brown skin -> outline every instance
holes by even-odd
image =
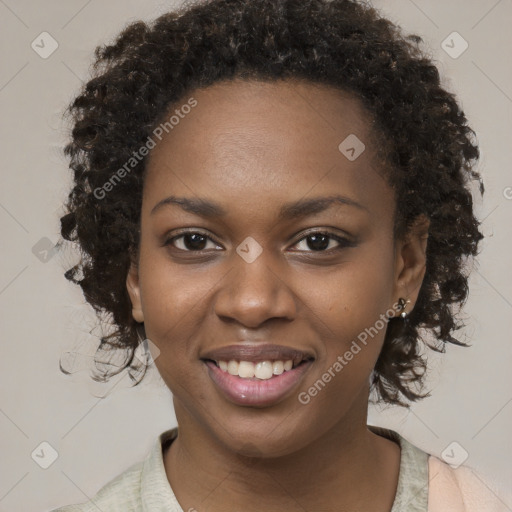
[[[394,305],[401,296],[411,300],[406,309],[412,311],[425,273],[428,221],[422,218],[403,240],[393,240],[394,193],[373,164],[368,117],[356,99],[330,87],[298,82],[265,83],[236,81],[217,84],[191,93],[199,104],[153,149],[148,164],[141,214],[141,242],[138,266],[132,266],[126,280],[136,322],[144,322],[147,337],[161,349],[155,364],[173,395],[180,435],[163,455],[167,476],[183,510],[236,511],[370,510],[384,512],[391,510],[398,479],[400,446],[369,431],[367,424],[369,377],[380,352],[385,332],[384,328],[305,406],[298,401],[298,394],[314,384],[363,331]],[[265,408],[234,405],[217,389],[200,357],[205,351],[237,343],[244,339],[261,340],[310,352],[316,358],[296,389],[282,400]],[[279,222],[276,215],[283,203],[335,194],[346,196],[361,204],[363,208],[335,204],[321,213]],[[226,217],[206,219],[169,204],[150,215],[155,204],[170,195],[212,199],[228,211]],[[353,132],[366,144],[366,150],[352,163],[339,152],[338,144]],[[344,247],[331,238],[327,249],[316,249],[308,231],[330,232],[356,242],[354,247]],[[250,235],[264,250],[254,262],[248,263],[235,252],[238,245]],[[199,252],[183,237],[163,246],[181,227],[210,236]]]

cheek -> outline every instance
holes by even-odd
[[[164,331],[172,329],[180,330],[190,317],[194,316],[195,312],[212,286],[211,277],[207,270],[191,265],[179,265],[172,262],[166,253],[165,248],[143,249],[141,251],[140,266],[140,284],[145,323],[161,335]]]
[[[198,361],[197,356],[197,342],[204,320],[201,305],[211,286],[206,280],[201,278],[201,271],[195,272],[191,270],[186,271],[171,263],[163,251],[157,249],[145,254],[141,252],[139,274],[146,335],[158,348],[160,352],[155,362],[157,369],[168,386],[178,393],[181,382],[190,381],[191,363]]]
[[[392,259],[392,247],[376,244],[372,250],[359,251],[352,260],[337,268],[330,268],[328,277],[321,280],[325,285],[319,289],[318,282],[314,293],[308,293],[307,306],[314,313],[311,318],[316,318],[317,330],[323,338],[322,351],[319,359],[320,373],[331,372],[324,378],[343,383],[341,392],[345,394],[345,390],[351,393],[366,380],[373,368],[382,347],[387,326],[385,314],[392,305],[393,282]],[[313,282],[313,278],[304,280],[305,286],[311,286]],[[337,377],[332,377],[333,372]]]
[[[304,292],[303,299],[310,309],[336,334],[343,333],[343,338],[357,335],[359,331],[374,324],[381,314],[385,313],[392,304],[393,278],[392,257],[382,257],[387,252],[381,247],[380,256],[378,251],[358,251],[350,260],[344,261],[342,265],[329,268],[323,275],[313,272],[301,276],[301,285]]]

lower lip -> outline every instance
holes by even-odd
[[[276,403],[287,397],[297,385],[312,364],[312,361],[308,361],[301,364],[298,367],[266,380],[257,379],[251,380],[232,375],[222,370],[210,361],[205,361],[210,377],[218,387],[230,401],[238,405],[253,406],[268,406]]]

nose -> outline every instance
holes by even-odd
[[[270,267],[270,258],[266,258],[263,252],[255,261],[248,263],[235,254],[234,266],[222,282],[222,286],[216,295],[214,308],[218,318],[233,320],[249,328],[257,328],[269,319],[276,318],[291,320],[296,317],[297,307],[297,298],[286,281],[286,276],[276,268]]]

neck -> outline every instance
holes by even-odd
[[[363,403],[364,407],[358,406],[350,415],[351,421],[343,421],[336,424],[305,447],[290,454],[277,457],[254,457],[242,456],[230,450],[195,422],[177,406],[176,411],[179,424],[179,435],[164,455],[164,463],[167,475],[175,494],[183,509],[220,511],[251,510],[331,510],[370,510],[386,512],[391,509],[395,493],[400,454],[399,447],[392,442],[374,434],[366,427],[367,403]],[[394,471],[390,471],[390,460],[393,456]]]

